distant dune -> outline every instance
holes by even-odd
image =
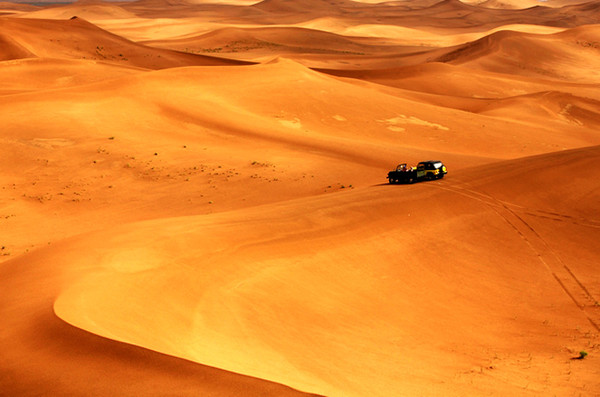
[[[219,396],[480,396],[600,395],[600,250],[600,186],[600,57],[600,2],[460,1],[236,0],[142,0],[134,2],[87,2],[37,7],[0,3],[0,280],[0,316],[0,396],[202,395]],[[424,160],[441,160],[449,171],[444,178],[403,185],[388,185],[387,173],[401,163],[412,165]]]
[[[347,37],[328,32],[312,29],[293,27],[270,27],[268,28],[223,28],[195,37],[180,39],[157,41],[150,41],[143,43],[152,46],[183,50],[196,53],[211,53],[229,57],[234,57],[238,56],[246,58],[250,54],[257,56],[279,55],[293,56],[299,54],[363,55],[367,54],[387,54],[397,51],[405,51],[403,47],[386,44],[383,40]]]
[[[20,12],[33,11],[39,9],[38,7],[28,4],[22,4],[14,2],[0,2],[0,12],[7,13],[16,12]]]
[[[597,1],[578,3],[566,2],[562,5],[547,6],[543,3],[533,6],[510,8],[493,8],[478,6],[455,0],[412,2],[385,2],[372,4],[346,0],[313,0],[300,3],[281,0],[266,0],[259,2],[249,2],[248,5],[204,2],[191,2],[175,0],[141,0],[133,2],[86,4],[56,6],[43,10],[34,11],[30,17],[51,18],[66,18],[78,8],[83,18],[93,21],[105,21],[109,19],[129,18],[132,14],[140,18],[172,18],[177,20],[184,18],[197,18],[204,19],[209,16],[212,21],[236,24],[294,24],[306,22],[325,16],[336,18],[350,24],[384,24],[401,26],[438,29],[446,32],[450,29],[460,29],[483,30],[511,24],[531,24],[560,27],[574,27],[586,24],[597,24],[600,20]]]
[[[101,20],[108,19],[120,19],[135,18],[135,14],[126,10],[117,4],[100,2],[80,3],[76,2],[72,4],[43,8],[27,14],[27,18],[48,19],[69,19],[74,16],[85,19]]]
[[[598,26],[589,26],[562,32],[552,35],[535,35],[517,32],[501,31],[478,40],[458,47],[443,55],[436,58],[435,61],[457,64],[474,64],[487,70],[496,72],[520,74],[564,80],[574,82],[600,82],[600,75],[597,71],[600,66],[595,47],[600,37]]]
[[[45,58],[87,59],[97,61],[105,61],[150,69],[160,69],[180,66],[199,65],[240,64],[239,62],[202,55],[189,54],[166,50],[148,48],[110,33],[80,18],[74,17],[68,20],[49,20],[8,18],[0,19],[3,35],[8,36],[13,40],[12,47],[3,55],[4,59],[17,59],[35,56]],[[30,52],[23,49],[29,48]]]

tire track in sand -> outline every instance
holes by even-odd
[[[593,220],[581,220],[565,215],[536,210],[532,211],[519,206],[501,201],[490,195],[474,190],[467,183],[443,183],[439,182],[433,185],[437,188],[453,192],[484,203],[506,221],[534,252],[540,261],[552,275],[563,290],[583,313],[593,327],[600,333],[600,300],[594,297],[586,286],[534,228],[521,216],[517,212],[524,212],[530,215],[553,219],[566,220],[576,224],[591,227],[600,228],[600,222]]]

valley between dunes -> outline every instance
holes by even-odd
[[[344,0],[185,1],[143,0],[132,2],[81,2],[47,6],[0,2],[0,176],[0,396],[200,395],[205,396],[325,395],[330,396],[599,396],[600,388],[600,2],[532,1],[473,2],[421,0],[381,3]],[[449,170],[445,179],[389,186],[385,175],[399,163],[441,159]]]

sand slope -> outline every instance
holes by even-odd
[[[597,43],[600,32],[598,25],[577,28],[552,35],[535,35],[505,31],[498,32],[471,43],[462,46],[434,60],[456,64],[468,64],[472,67],[481,67],[487,70],[503,73],[511,73],[565,80],[576,82],[598,82],[596,50],[593,43]]]
[[[600,282],[598,268],[600,154],[597,25],[579,26],[598,22],[597,3],[522,9],[493,9],[452,0],[382,3],[339,1],[200,2],[146,0],[129,3],[81,3],[35,9],[3,6],[10,16],[0,17],[0,275],[0,314],[4,320],[0,333],[0,395],[315,395],[346,396],[441,395],[596,396],[600,391]],[[387,185],[386,172],[400,162],[414,162],[439,158],[449,167],[447,178],[410,185]]]
[[[597,252],[564,249],[572,244],[585,246],[596,239],[599,221],[593,217],[597,194],[590,196],[581,180],[557,187],[555,196],[543,197],[535,187],[575,166],[586,167],[598,160],[598,149],[585,150],[586,160],[578,165],[579,153],[535,159],[489,167],[478,172],[482,177],[473,184],[470,173],[460,172],[453,181],[406,187],[400,197],[396,188],[378,187],[203,217],[174,218],[129,225],[72,241],[51,250],[69,254],[28,260],[42,264],[48,260],[67,274],[54,306],[58,316],[77,326],[117,340],[328,395],[352,395],[427,392],[458,392],[465,382],[476,392],[501,383],[503,392],[519,392],[527,383],[532,390],[565,392],[558,375],[574,368],[567,355],[582,346],[589,348],[597,331],[597,311],[585,292],[571,279],[567,289],[583,307],[579,309],[552,276],[570,277],[560,265],[575,266],[584,285],[596,285],[598,276],[588,267],[597,260]],[[571,387],[595,388],[598,374],[578,371],[571,378]],[[529,196],[521,199],[503,188],[515,180],[528,188]],[[524,359],[532,366],[544,366],[550,379],[514,365]],[[483,232],[502,236],[503,246],[475,237]],[[578,192],[586,201],[565,201],[560,189]],[[561,245],[559,257],[553,249],[558,220]],[[417,204],[428,199],[438,203],[434,210]],[[453,382],[427,383],[431,376]],[[557,162],[564,165],[544,173]],[[15,269],[18,263],[7,262],[5,266]],[[536,234],[525,234],[530,226]],[[569,334],[570,344],[561,340]]]
[[[2,277],[6,282],[3,292],[3,304],[0,310],[5,320],[1,333],[2,340],[11,342],[2,344],[4,360],[1,365],[0,380],[3,395],[140,395],[194,395],[201,394],[219,396],[258,395],[307,395],[279,385],[205,366],[103,338],[70,326],[54,315],[53,306],[56,295],[70,276],[62,271],[58,272],[52,254],[43,254],[8,262],[0,270]],[[34,265],[36,257],[47,264],[41,267]]]
[[[140,73],[145,69],[130,67],[103,62],[80,60],[56,59],[47,59],[32,57],[28,58],[14,59],[9,62],[5,62],[0,68],[0,73],[4,81],[1,94],[12,94],[77,86]]]
[[[85,2],[78,2],[74,4],[66,4],[53,7],[44,8],[36,11],[27,13],[26,16],[28,18],[64,20],[69,19],[74,16],[84,19],[98,20],[113,19],[128,19],[135,18],[135,14],[126,10],[122,7],[114,3],[94,2],[93,1],[86,4]]]
[[[218,29],[200,36],[169,40],[144,42],[148,45],[184,50],[196,53],[213,53],[231,56],[235,53],[240,53],[240,56],[247,57],[249,53],[255,52],[262,56],[274,54],[278,55],[305,54],[329,54],[338,55],[349,54],[360,55],[378,53],[390,53],[403,50],[402,46],[384,45],[380,44],[376,39],[353,38],[313,29],[290,27],[271,27],[269,28],[226,28]]]
[[[87,59],[97,61],[106,61],[127,66],[133,66],[157,69],[191,65],[205,65],[240,64],[238,62],[211,57],[150,48],[137,44],[105,31],[79,17],[67,20],[47,20],[16,18],[0,18],[0,27],[12,46],[2,55],[4,59],[16,59],[35,56],[45,58]]]

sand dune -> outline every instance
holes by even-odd
[[[336,17],[352,24],[362,23],[402,25],[400,26],[435,28],[444,31],[460,28],[475,30],[487,29],[510,24],[532,24],[562,27],[573,27],[585,24],[593,24],[600,22],[600,16],[597,11],[597,2],[593,1],[585,4],[567,5],[557,8],[538,6],[523,10],[495,9],[470,5],[457,0],[445,0],[438,2],[425,1],[420,3],[412,2],[408,5],[397,2],[371,4],[345,0],[332,1],[320,0],[306,1],[299,3],[277,0],[265,0],[250,6],[237,6],[213,4],[193,4],[182,2],[165,6],[163,1],[145,1],[121,5],[141,17],[150,16],[149,10],[162,8],[161,17],[175,16],[177,12],[201,17],[203,12],[211,16],[220,15],[227,15],[229,21],[236,23],[293,24],[305,22],[325,16]]]
[[[595,83],[599,82],[598,66],[598,59],[594,45],[597,41],[599,33],[599,26],[591,26],[577,28],[570,31],[559,32],[554,35],[537,35],[507,31],[498,32],[471,43],[463,45],[435,59],[435,61],[456,64],[467,64],[495,72],[521,74],[529,76],[537,76],[570,81]]]
[[[283,12],[296,15],[299,13],[308,13],[312,12],[325,10],[333,11],[337,10],[341,7],[350,7],[358,5],[350,0],[336,0],[332,1],[322,0],[310,0],[301,4],[299,3],[288,2],[284,0],[264,0],[253,5],[252,7],[258,9],[270,12],[282,13]]]
[[[294,58],[294,54],[348,55],[385,54],[396,53],[407,50],[402,46],[392,45],[387,41],[374,38],[348,37],[318,30],[294,27],[270,27],[268,28],[226,28],[218,29],[200,36],[180,39],[144,42],[145,44],[156,47],[168,48],[196,53],[212,53],[229,57],[239,57],[249,60],[271,55],[284,56]]]
[[[0,42],[2,45],[2,49],[0,53],[0,59],[4,61],[5,60],[24,58],[34,57],[35,55],[29,51],[22,45],[17,42],[8,35],[2,34],[0,37]]]
[[[460,32],[453,34],[446,32],[438,32],[425,29],[417,29],[400,26],[376,24],[372,25],[356,25],[335,27],[331,28],[326,25],[322,28],[323,24],[320,19],[304,24],[305,26],[330,30],[340,34],[355,36],[377,37],[384,38],[397,45],[431,47],[447,47],[457,45],[476,40],[500,30],[510,30],[531,33],[539,33],[543,34],[554,33],[564,30],[563,28],[550,27],[546,26],[517,24],[505,25],[485,31],[467,32]]]
[[[339,68],[317,68],[324,73],[372,82],[392,87],[424,93],[428,95],[411,94],[410,98],[436,105],[479,113],[485,108],[496,109],[519,100],[522,111],[519,120],[530,119],[534,114],[564,119],[564,110],[578,105],[570,104],[565,98],[579,97],[590,105],[583,107],[593,109],[588,122],[595,124],[595,108],[598,100],[597,79],[597,59],[593,43],[597,42],[597,26],[586,26],[551,34],[537,34],[507,31],[500,31],[461,46],[435,49],[419,53],[407,54],[398,59],[402,67],[380,68],[357,67],[345,68],[340,64],[332,65]],[[546,106],[547,91],[559,91],[551,98],[564,94],[561,105]],[[530,105],[524,105],[529,95],[535,96]],[[507,115],[514,115],[512,106]],[[534,61],[528,60],[535,53]],[[380,56],[379,63],[385,59]],[[387,63],[395,64],[396,60]]]
[[[561,27],[573,27],[581,25],[598,23],[600,19],[597,2],[593,1],[581,4],[567,4],[561,7],[546,7],[541,5],[524,9],[499,9],[472,5],[456,0],[445,0],[438,2],[429,2],[413,3],[409,6],[400,2],[373,4],[344,0],[333,1],[315,0],[309,2],[295,3],[277,0],[266,0],[252,4],[201,3],[170,0],[142,0],[133,2],[114,4],[83,4],[62,6],[33,12],[45,18],[64,18],[73,11],[78,10],[86,17],[94,20],[135,15],[144,18],[179,18],[183,17],[216,18],[234,23],[291,24],[306,22],[323,16],[338,17],[353,24],[363,23],[399,25],[410,27],[424,27],[445,30],[463,28],[479,30],[512,24],[532,24]]]
[[[0,19],[0,25],[5,35],[18,44],[29,49],[30,53],[22,54],[15,50],[9,52],[3,58],[11,57],[16,58],[31,57],[31,53],[38,57],[47,58],[87,59],[97,61],[104,61],[127,66],[134,66],[152,69],[157,69],[191,65],[207,65],[240,64],[238,62],[202,55],[198,55],[145,47],[105,31],[86,21],[76,17],[69,20],[47,20],[16,18],[8,18]]]
[[[591,2],[584,5],[569,5],[558,8],[539,6],[521,10],[495,9],[470,5],[457,0],[444,0],[425,7],[397,7],[394,3],[378,5],[348,6],[340,5],[338,13],[344,20],[363,23],[387,24],[440,30],[444,32],[450,32],[455,29],[483,30],[511,24],[531,24],[560,27],[574,27],[586,24],[598,23],[597,2]],[[294,22],[300,22],[303,14],[295,16]],[[316,7],[316,15],[321,16],[318,12],[320,8]]]
[[[598,161],[598,149],[586,150],[583,164],[579,152],[482,167],[474,184],[470,171],[457,173],[455,180],[446,184],[423,184],[407,190],[399,198],[397,190],[376,186],[339,194],[208,216],[159,220],[133,224],[73,240],[53,250],[70,253],[65,257],[43,255],[29,263],[51,262],[68,274],[54,307],[57,314],[71,324],[117,340],[328,395],[385,395],[422,390],[457,392],[472,381],[471,390],[485,390],[492,385],[517,393],[527,382],[532,390],[566,392],[557,377],[536,376],[515,366],[506,384],[504,368],[526,356],[533,367],[543,365],[550,374],[561,374],[572,364],[560,358],[564,334],[591,343],[595,321],[593,304],[585,301],[584,291],[570,284],[571,292],[587,306],[580,310],[552,277],[563,264],[578,263],[580,252],[561,249],[558,265],[550,262],[553,249],[536,246],[557,238],[547,233],[561,216],[561,239],[567,247],[583,236],[590,242],[597,238],[594,205],[598,197],[587,194],[590,185],[577,180],[558,187],[554,196],[539,196],[548,177],[556,184],[556,173],[569,173],[572,166],[588,167]],[[597,375],[578,372],[571,380],[582,387],[596,387]],[[483,230],[503,236],[503,246],[473,237]],[[528,188],[529,196],[506,194],[505,186],[513,181]],[[539,240],[517,233],[533,223]],[[432,211],[417,204],[422,200],[435,200],[440,204]],[[586,266],[586,285],[598,276]],[[430,377],[455,380],[450,384],[429,382]],[[597,260],[597,252],[588,249],[586,256]],[[419,249],[419,244],[438,247],[430,250]],[[587,197],[584,202],[569,199],[576,196]],[[576,350],[581,342],[565,346]],[[386,261],[373,261],[375,253]]]
[[[12,14],[18,12],[22,12],[33,11],[38,9],[38,7],[32,5],[7,2],[0,2],[0,15],[1,13]]]
[[[291,396],[306,395],[286,387],[202,365],[100,337],[67,324],[56,316],[53,310],[54,300],[69,278],[75,275],[64,268],[57,273],[56,261],[66,258],[58,250],[57,254],[41,252],[31,257],[11,261],[0,268],[0,274],[5,282],[3,290],[3,302],[0,311],[5,319],[4,326],[1,331],[2,339],[12,343],[2,343],[4,359],[0,365],[0,383],[3,395],[90,395],[94,396],[115,395],[196,395],[233,396],[242,394],[253,396],[276,395]],[[46,263],[40,268],[34,264],[35,258]]]
[[[324,73],[373,82],[387,86],[436,95],[436,98],[418,97],[422,100],[433,101],[440,106],[444,101],[444,97],[448,99],[443,106],[462,108],[462,103],[470,98],[478,99],[502,98],[553,90],[559,90],[563,92],[576,93],[591,98],[599,98],[596,84],[576,84],[547,79],[531,78],[519,75],[490,72],[482,70],[476,70],[465,66],[446,63],[432,62],[419,65],[406,66],[397,68],[368,70],[348,70],[318,69]]]
[[[211,1],[142,0],[122,3],[86,2],[45,7],[0,6],[0,116],[0,280],[0,314],[4,320],[0,333],[0,395],[144,395],[285,396],[314,394],[336,396],[441,395],[594,396],[600,393],[599,233],[600,115],[597,1],[579,5],[565,0],[523,9],[528,2],[480,5],[453,0],[404,2],[243,0]],[[415,163],[427,159],[442,159],[450,171],[445,179],[407,185],[387,185],[386,173],[399,162]]]
[[[598,30],[596,25],[581,27],[564,31],[548,30],[549,33],[531,33],[537,30],[520,24],[517,31],[493,29],[489,34],[462,34],[442,41],[440,34],[429,34],[430,39],[412,40],[398,39],[387,30],[371,29],[379,37],[344,36],[312,29],[302,29],[290,27],[256,28],[230,28],[218,29],[200,36],[158,41],[145,41],[147,45],[196,53],[215,54],[232,58],[258,61],[269,55],[286,55],[310,67],[322,69],[348,69],[352,70],[375,69],[380,73],[382,69],[422,64],[432,62],[441,62],[499,73],[583,83],[598,83],[598,68],[595,44],[598,40]],[[352,32],[357,34],[370,29],[368,25]],[[407,33],[422,35],[413,29]],[[528,59],[534,53],[535,61]],[[462,42],[453,46],[452,42]]]
[[[116,4],[98,2],[96,3],[92,2],[90,3],[79,3],[63,5],[56,7],[45,8],[25,14],[27,18],[52,19],[69,19],[74,16],[88,20],[121,19],[135,18],[135,14],[126,10],[122,7]]]
[[[136,203],[143,203],[151,210],[171,215],[188,213],[189,199],[194,205],[189,209],[206,211],[211,200],[226,208],[325,192],[341,185],[363,185],[400,156],[416,161],[422,156],[443,156],[452,167],[482,162],[494,153],[497,145],[506,146],[506,152],[523,153],[522,143],[513,144],[503,138],[506,122],[490,123],[488,136],[471,137],[468,120],[453,121],[453,110],[431,115],[433,108],[321,75],[293,62],[283,62],[240,68],[233,73],[217,68],[180,68],[149,75],[133,74],[103,83],[85,85],[85,94],[76,87],[0,98],[4,111],[12,117],[5,125],[6,148],[20,161],[7,163],[4,168],[7,182],[18,175],[20,189],[26,188],[24,206],[11,210],[10,225],[24,234],[14,233],[11,244],[25,250],[27,241],[45,242],[46,227],[40,226],[37,237],[30,233],[27,218],[38,212],[30,206],[38,201],[53,207],[74,202],[72,222],[64,218],[61,226],[47,225],[60,234],[98,222],[96,208],[105,213],[107,204],[118,208],[119,217],[136,218],[136,213],[128,211],[130,190],[136,188]],[[532,153],[545,152],[546,145],[567,143],[567,138],[525,137],[537,129],[524,126],[519,134],[530,144]],[[371,99],[360,115],[348,112],[366,96]],[[457,141],[448,146],[447,130],[451,131]],[[13,172],[13,167],[28,169],[33,165],[31,173]],[[472,146],[469,151],[460,151],[461,141]],[[40,208],[38,222],[44,224],[45,210]],[[261,82],[269,77],[272,89],[266,89]],[[253,96],[257,90],[264,92],[262,101]],[[263,195],[261,191],[280,191],[277,195]],[[143,195],[151,186],[156,195]],[[179,195],[170,197],[171,189],[177,189]],[[241,181],[256,187],[237,186]],[[410,111],[392,111],[389,106]],[[568,145],[584,144],[574,139]],[[357,127],[361,134],[349,135]],[[279,103],[275,112],[271,101]],[[244,197],[246,203],[238,203],[239,197]],[[262,153],[259,157],[249,147]],[[131,186],[123,191],[118,186]],[[82,216],[90,221],[77,221]],[[203,186],[199,193],[197,183]]]
[[[537,0],[487,0],[483,1],[477,0],[467,2],[480,6],[492,8],[499,8],[504,9],[508,8],[513,9],[524,9],[542,5],[545,7],[549,7],[558,8],[570,5],[577,5],[582,3],[578,0],[548,0],[541,2]]]
[[[600,106],[600,101],[577,97],[572,95],[559,92],[543,92],[535,94],[503,99],[489,103],[478,112],[493,115],[499,112],[504,115],[516,112],[516,109],[527,109],[528,117],[532,118],[535,117],[539,118],[539,123],[548,122],[548,118],[554,118],[573,125],[580,125],[585,124],[590,128],[596,128],[598,121]]]
[[[0,77],[4,82],[0,91],[0,95],[63,88],[73,86],[78,86],[99,81],[140,73],[143,69],[102,62],[80,60],[48,59],[36,58],[29,54],[20,59],[14,56],[9,57],[13,60],[0,66]]]

